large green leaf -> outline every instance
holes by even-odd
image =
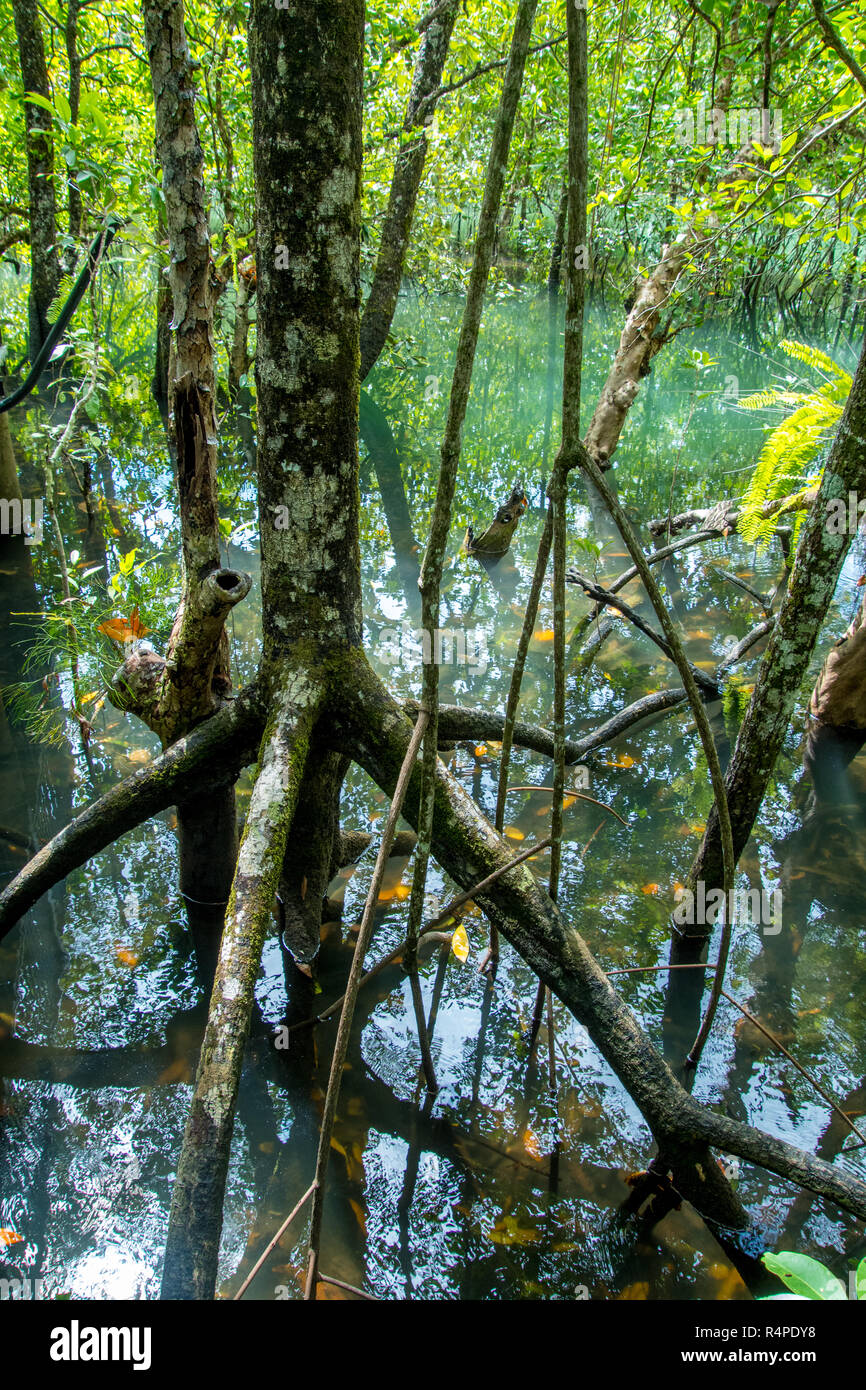
[[[766,1252],[762,1257],[762,1263],[782,1280],[792,1292],[806,1299],[826,1301],[846,1300],[846,1287],[820,1262],[810,1257],[794,1252]]]

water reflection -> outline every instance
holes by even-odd
[[[507,950],[493,992],[475,972],[487,935],[482,918],[467,916],[468,962],[434,952],[421,967],[440,1091],[433,1103],[424,1097],[408,987],[398,965],[384,971],[361,992],[333,1144],[322,1257],[325,1272],[388,1298],[747,1298],[751,1267],[687,1205],[652,1224],[631,1209],[628,1174],[649,1161],[647,1128],[581,1027],[556,1005],[556,1096],[550,1096],[546,1067],[530,1064],[525,1036],[535,990],[530,971]],[[46,1291],[99,1299],[155,1296],[174,1172],[205,1015],[178,886],[174,816],[169,812],[129,835],[43,901],[0,953],[0,1226],[23,1237],[4,1251],[1,1273],[44,1277]],[[545,467],[557,430],[547,303],[508,300],[488,306],[443,591],[443,621],[467,639],[442,666],[442,701],[502,708],[544,514]],[[863,970],[861,873],[851,853],[860,838],[866,759],[855,758],[848,771],[859,801],[853,820],[802,824],[792,795],[803,750],[795,727],[741,870],[741,886],[783,890],[783,932],[772,936],[738,925],[731,956],[731,991],[855,1112],[863,1104],[863,1013],[854,1004]],[[626,827],[577,799],[566,810],[561,905],[607,968],[665,963],[668,915],[709,813],[709,784],[689,713],[681,706],[590,759],[591,795],[616,807]],[[221,1261],[222,1295],[230,1297],[310,1181],[335,1023],[292,1030],[288,1049],[273,1048],[277,1028],[301,1023],[342,993],[374,850],[328,885],[329,905],[314,973],[301,972],[281,944],[277,920],[263,962],[230,1168]],[[364,602],[371,660],[403,699],[420,694],[421,655],[381,634],[419,623],[418,566],[434,493],[458,305],[446,300],[402,305],[397,335],[411,334],[417,365],[383,364],[362,396]],[[723,337],[710,347],[719,379],[701,399],[683,353],[660,357],[616,460],[622,500],[639,520],[730,494],[760,439],[754,418],[718,410],[727,377],[736,375],[744,392],[763,383],[769,364]],[[808,1084],[725,1004],[697,1080],[699,1098],[831,1157],[863,1174],[865,1158]],[[694,663],[708,669],[759,619],[760,607],[725,572],[769,593],[780,574],[778,550],[758,558],[734,537],[682,552],[661,570]],[[32,746],[6,723],[2,748],[2,873],[9,874],[95,791],[75,741],[60,749]],[[577,738],[641,695],[677,683],[670,662],[627,623],[606,616],[604,637],[586,660],[583,636],[570,651],[568,734]],[[855,1239],[855,1221],[743,1164],[738,1186],[762,1233],[836,1264]],[[548,760],[516,750],[508,806],[506,832],[517,846],[543,837],[550,817]],[[629,563],[593,498],[575,487],[569,561],[609,582]],[[485,524],[519,475],[531,502],[504,560],[489,568],[459,551],[466,524]],[[529,656],[520,717],[548,726],[552,718],[550,587],[545,588]],[[106,711],[95,726],[97,775],[111,779],[154,746],[135,723]],[[488,815],[495,809],[499,746],[490,741],[462,743],[443,755]],[[304,1222],[279,1242],[246,1297],[301,1297]],[[393,859],[383,888],[371,961],[402,941],[408,884],[407,855]],[[39,609],[33,576],[4,556],[3,684],[13,679],[17,647],[9,613]],[[376,833],[387,803],[357,767],[345,782],[343,829]],[[663,975],[620,976],[620,990],[660,1043],[666,1003]],[[606,371],[614,327],[591,320],[584,382],[591,403]],[[252,603],[233,617],[238,682],[254,668],[259,630]],[[237,453],[239,522],[252,515],[247,434],[225,448]],[[146,472],[147,452],[114,464],[119,483]],[[450,886],[434,869],[429,884],[429,914],[446,901]],[[722,753],[736,730],[719,706],[712,710]],[[850,606],[859,569],[849,563],[839,605]],[[589,603],[570,589],[569,616],[577,629]],[[737,670],[744,688],[754,679],[760,647]],[[470,660],[469,634],[483,634],[485,661]],[[242,549],[232,562],[255,571],[255,553]],[[549,1159],[557,1137],[561,1146],[554,1191]],[[622,596],[648,612],[636,582]]]

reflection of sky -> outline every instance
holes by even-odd
[[[581,1027],[557,1004],[558,1094],[555,1112],[543,1081],[528,1085],[523,1031],[531,1013],[535,981],[507,947],[492,1003],[475,969],[486,942],[483,918],[467,917],[470,961],[448,963],[434,1037],[438,1131],[415,1123],[417,1048],[407,985],[391,977],[352,1051],[343,1087],[322,1267],[355,1283],[367,1276],[381,1296],[472,1297],[569,1297],[576,1282],[615,1288],[620,1256],[602,1218],[625,1195],[619,1174],[646,1162],[646,1126]],[[60,1008],[47,1007],[38,954],[19,973],[17,1036],[49,1049],[58,1084],[85,1051],[106,1050],[87,1086],[8,1081],[15,1120],[7,1125],[0,1224],[25,1228],[57,1288],[96,1298],[153,1296],[191,1078],[158,1050],[199,999],[176,881],[176,838],[168,813],[106,851],[66,883]],[[441,669],[441,699],[503,707],[542,522],[547,304],[489,304],[485,317],[443,588],[443,627],[484,634],[486,669],[454,661]],[[600,752],[590,769],[590,795],[617,807],[627,828],[579,800],[566,810],[562,909],[608,968],[664,961],[672,885],[686,874],[711,800],[689,713],[680,711]],[[766,380],[770,365],[721,337],[707,350],[718,362],[697,390],[685,333],[659,360],[627,426],[614,473],[626,503],[640,518],[737,494],[761,436],[755,417],[717,411],[729,375],[750,391]],[[290,1095],[269,1076],[263,1093],[250,1067],[231,1160],[221,1272],[228,1277],[243,1255],[250,1232],[292,1205],[309,1181],[332,1028],[321,1030],[319,1072],[301,1095]],[[813,902],[791,992],[798,1056],[841,1096],[859,1080],[864,1044],[862,1019],[832,1002],[847,998],[863,964],[842,910]],[[371,387],[398,440],[415,541],[427,537],[457,314],[446,300],[435,314],[403,303],[396,330],[411,330],[424,363],[415,371],[377,370]],[[759,557],[732,537],[682,554],[677,612],[692,660],[711,664],[762,615],[719,571],[728,568],[767,593],[778,576],[778,551]],[[782,1060],[756,1055],[743,1073],[731,1040],[737,1012],[724,1004],[695,1091],[712,1104],[741,1103],[750,1120],[811,1149],[826,1126],[827,1110]],[[678,684],[673,668],[646,640],[618,622],[589,671],[568,670],[568,734],[576,738],[646,691]],[[638,1272],[657,1296],[716,1298],[725,1261],[695,1216],[686,1211],[670,1216]],[[413,621],[376,477],[368,467],[362,507],[363,594],[369,635]],[[800,763],[797,721],[739,882],[775,887],[780,873],[774,837],[793,827],[792,788]],[[458,549],[465,525],[484,526],[520,476],[532,502],[505,560],[491,576]],[[506,822],[515,847],[542,837],[550,816],[549,760],[516,749],[511,784],[540,789],[509,794]],[[551,721],[551,599],[547,584],[528,661],[520,714],[539,723]],[[464,744],[443,759],[490,816],[495,805],[498,747]],[[96,746],[110,779],[131,769],[130,754],[155,743],[135,722],[108,711],[98,720]],[[596,563],[575,541],[595,536],[604,547],[596,572],[609,580],[629,564],[617,539],[596,533],[576,480],[568,562],[589,573]],[[410,870],[392,863],[371,960],[403,939]],[[388,803],[359,768],[345,782],[343,824],[380,831]],[[748,1003],[758,985],[763,942],[753,927],[735,930],[730,975],[736,996]],[[240,682],[256,669],[259,586],[232,616],[233,657]],[[661,975],[618,977],[618,987],[658,1042],[664,999]],[[283,958],[275,936],[266,947],[256,998],[269,1025],[279,1022],[284,1004]],[[787,1210],[788,1190],[768,1175],[746,1169],[740,1191],[778,1225]],[[584,400],[593,401],[609,361],[612,329],[593,316],[588,334]],[[850,1223],[817,1210],[801,1236],[811,1254],[840,1248]],[[418,695],[420,661],[385,661],[374,640],[369,657],[398,696]],[[299,1244],[282,1247],[251,1293],[269,1299],[277,1282],[300,1292],[291,1267],[302,1258]],[[323,947],[321,1003],[341,993],[349,950]],[[358,921],[372,869],[371,850],[345,885],[344,923]],[[859,553],[846,562],[832,633],[847,622],[863,562]],[[564,1143],[561,1193],[548,1195],[538,1168],[558,1132]],[[147,1078],[117,1085],[112,1049],[154,1066]],[[445,904],[450,885],[431,865],[427,913]],[[399,1214],[415,1158],[419,1171],[408,1223]],[[175,526],[167,508],[142,509],[150,528]],[[578,590],[568,588],[569,627],[588,609]],[[432,1002],[437,959],[421,968],[425,1002]],[[233,549],[230,562],[257,572],[257,556]],[[548,462],[555,451],[559,405],[554,390]],[[241,495],[239,521],[254,515],[250,496]],[[442,390],[425,396],[428,377],[439,374]],[[754,659],[740,668],[744,682],[754,681]],[[846,1162],[862,1172],[865,1156],[856,1152]]]

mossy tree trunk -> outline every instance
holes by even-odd
[[[29,197],[29,232],[31,263],[31,282],[29,304],[29,360],[34,361],[48,333],[50,307],[56,296],[62,273],[57,244],[57,206],[50,110],[25,100],[24,106]],[[13,0],[13,14],[24,91],[33,93],[50,102],[51,95],[37,0]]]

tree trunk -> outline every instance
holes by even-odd
[[[57,246],[56,194],[55,186],[51,112],[26,100],[24,104],[30,213],[31,283],[29,305],[29,353],[31,362],[35,361],[49,330],[49,311],[61,280],[61,266]],[[13,12],[24,91],[36,93],[50,103],[51,95],[41,28],[36,0],[13,0]]]
[[[818,495],[805,521],[791,576],[760,670],[725,780],[732,829],[734,856],[737,861],[748,841],[790,723],[792,709],[836,587],[851,538],[827,527],[830,504],[840,498],[847,507],[849,491],[866,496],[866,455],[861,444],[866,435],[866,349],[861,356],[848,401],[828,458]],[[703,881],[706,895],[722,886],[722,857],[717,810],[713,805],[696,859],[687,875],[686,888],[693,890]],[[703,971],[679,971],[683,978],[669,984],[667,1013],[675,1033],[698,1007]],[[671,964],[691,964],[704,960],[712,926],[697,924],[682,935],[677,927],[672,941]]]
[[[558,206],[547,280],[548,293],[554,297],[558,294],[561,280],[562,262],[568,211],[568,179],[563,182]]]
[[[396,160],[374,276],[361,321],[360,350],[360,379],[364,380],[379,357],[391,327],[401,283],[408,244],[428,147],[427,130],[433,120],[437,102],[437,94],[459,8],[458,0],[442,6],[425,30],[415,67],[409,100],[403,128],[410,138],[401,146]]]
[[[812,693],[807,724],[807,748],[804,760],[807,773],[811,776],[818,802],[838,804],[851,802],[853,794],[847,772],[848,766],[866,741],[866,600],[865,595],[843,637],[835,644],[824,663]]]

